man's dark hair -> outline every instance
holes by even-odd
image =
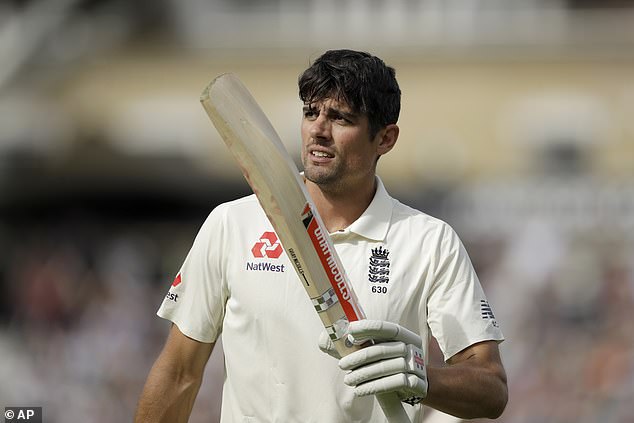
[[[328,98],[344,102],[356,113],[361,113],[367,115],[369,122],[370,134],[372,138],[386,125],[396,123],[399,117],[401,92],[395,77],[395,71],[392,67],[388,66],[379,58],[368,53],[350,50],[331,50],[326,52],[301,74],[298,82],[300,99],[306,104],[322,101]]]

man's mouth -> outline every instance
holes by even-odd
[[[332,158],[335,156],[331,154],[323,151],[312,151],[311,154],[312,155],[316,157],[325,158]]]

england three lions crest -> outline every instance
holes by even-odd
[[[389,251],[381,246],[371,250],[371,255],[369,261],[369,272],[368,274],[369,282],[376,283],[387,284],[389,281],[390,266],[389,255]]]

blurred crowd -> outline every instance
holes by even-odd
[[[5,406],[22,405],[43,406],[45,422],[80,421],[103,422],[130,421],[139,394],[150,367],[162,346],[170,325],[154,315],[203,218],[156,222],[103,220],[85,216],[39,222],[4,223],[1,229],[1,268],[0,372],[6,382],[0,385],[0,397]],[[631,326],[631,311],[634,307],[634,246],[630,237],[608,230],[564,231],[544,220],[532,220],[508,235],[465,230],[464,240],[507,338],[501,348],[509,378],[510,400],[501,422],[606,422],[623,423],[633,421],[631,400],[634,396],[634,332]],[[222,361],[217,350],[209,364],[191,422],[217,421],[219,413],[219,389],[222,378]]]
[[[562,234],[549,225],[532,223],[514,238],[500,241],[501,245],[492,246],[490,239],[470,247],[478,255],[497,255],[475,263],[507,338],[501,348],[509,379],[510,401],[501,421],[508,422],[633,422],[631,400],[634,396],[634,334],[631,317],[634,304],[634,246],[629,242],[605,233],[590,231],[579,234]],[[493,248],[495,253],[486,249]]]
[[[164,341],[169,325],[154,314],[168,288],[186,247],[178,242],[194,234],[197,225],[176,222],[148,225],[110,222],[105,223],[84,217],[68,222],[51,222],[46,226],[36,223],[3,229],[2,286],[2,321],[0,327],[0,372],[7,383],[0,385],[0,397],[4,406],[42,406],[46,423],[67,421],[80,422],[130,421],[145,378]],[[217,401],[204,399],[205,393],[198,407],[201,421],[207,421],[218,413]],[[213,364],[208,371],[222,377]]]

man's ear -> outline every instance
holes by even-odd
[[[399,135],[399,127],[395,124],[389,124],[384,128],[376,135],[380,137],[379,142],[377,146],[377,154],[382,155],[388,153],[395,145]]]

